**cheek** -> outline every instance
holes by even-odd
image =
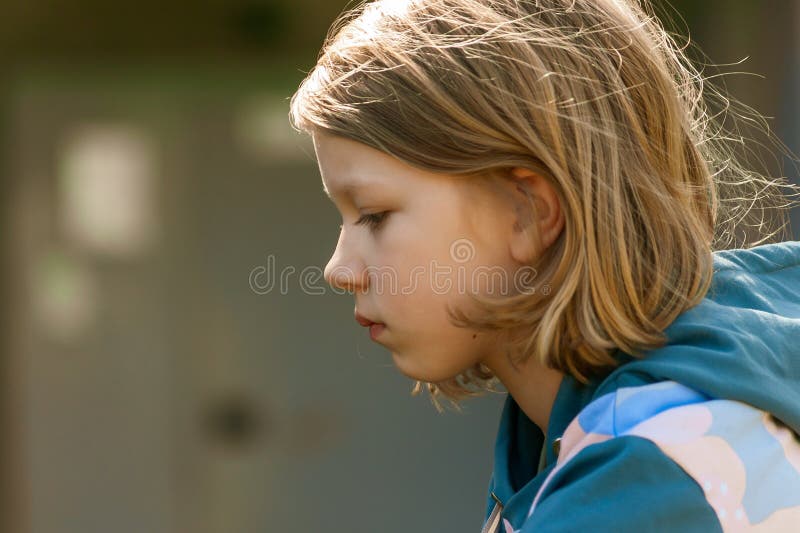
[[[379,285],[384,291],[382,296],[390,299],[393,306],[409,320],[413,320],[416,327],[434,327],[438,329],[449,327],[447,306],[458,308],[468,303],[464,280],[469,281],[469,270],[460,265],[450,265],[435,261],[409,261],[410,258],[399,258],[400,262],[393,271],[393,277],[396,272],[394,288],[389,286],[388,277]]]
[[[480,337],[473,339],[471,333],[457,328],[453,330],[449,327],[436,330],[427,330],[412,337],[410,342],[393,352],[393,358],[398,369],[404,374],[411,378],[429,382],[443,381],[456,377],[487,357],[486,351],[487,347]]]

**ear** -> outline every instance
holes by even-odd
[[[565,221],[561,203],[554,187],[543,177],[532,170],[522,167],[514,167],[510,173],[513,191],[515,218],[510,239],[510,251],[515,260],[523,264],[528,264],[553,244],[562,231]]]

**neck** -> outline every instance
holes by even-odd
[[[547,435],[549,419],[553,404],[564,375],[560,371],[546,367],[531,359],[519,364],[514,368],[505,354],[494,354],[482,361],[498,378],[526,416],[539,427],[543,434]]]

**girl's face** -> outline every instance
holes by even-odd
[[[510,253],[507,238],[517,219],[502,198],[471,178],[434,173],[412,167],[382,152],[352,140],[323,133],[314,133],[313,140],[324,187],[342,216],[342,225],[337,245],[325,269],[325,280],[334,287],[354,291],[355,311],[370,321],[386,325],[374,340],[390,350],[396,366],[410,378],[430,382],[451,379],[499,350],[496,339],[486,333],[479,333],[452,325],[446,312],[447,304],[463,308],[468,302],[468,290],[500,294],[504,289],[511,292],[516,264]],[[503,191],[506,185],[494,185]]]

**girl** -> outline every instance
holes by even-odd
[[[796,531],[800,514],[800,242],[763,243],[777,232],[763,229],[765,208],[788,199],[778,188],[788,184],[743,170],[705,102],[703,79],[645,5],[629,0],[381,0],[357,7],[335,23],[315,66],[291,100],[292,125],[312,135],[324,187],[343,217],[339,241],[324,274],[330,285],[354,292],[356,318],[391,354],[400,372],[427,386],[436,405],[442,395],[454,403],[500,382],[508,392],[498,431],[483,531]],[[742,248],[723,250],[754,212],[762,234]]]

